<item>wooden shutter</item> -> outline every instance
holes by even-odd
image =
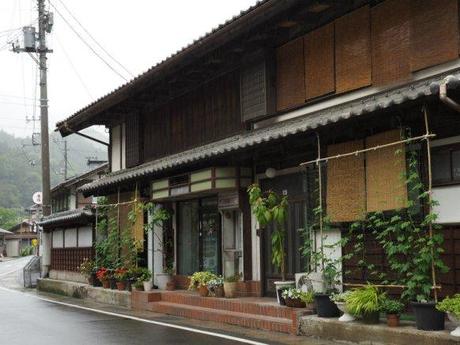
[[[241,103],[242,121],[248,121],[267,114],[267,73],[265,60],[261,60],[244,67],[241,71]]]
[[[373,85],[383,85],[400,80],[404,80],[409,78],[411,74],[410,65],[410,4],[409,0],[387,0],[373,7],[371,11],[372,21],[372,26],[371,30],[372,36],[372,75]]]
[[[127,118],[126,125],[126,167],[128,168],[133,167],[140,164],[140,133],[139,118],[139,114],[132,114]]]
[[[277,110],[284,110],[304,103],[305,97],[304,59],[303,42],[303,38],[299,38],[277,48],[277,79],[276,83],[277,89]]]
[[[340,18],[335,21],[336,55],[336,90],[338,93],[352,90],[367,86],[371,84],[371,54],[370,31],[370,15],[369,6],[365,6],[346,15]]]
[[[309,33],[304,38],[305,66],[305,80],[306,98],[307,100],[321,96],[335,91],[334,40],[334,24],[331,23]]]
[[[405,147],[404,143],[399,145],[371,151],[366,153],[366,172],[367,194],[367,211],[371,212],[391,210],[407,207],[407,189],[402,176],[406,170]],[[400,140],[400,130],[391,130],[366,138],[366,147],[371,148],[376,146],[393,142]],[[401,151],[397,155],[396,151]]]
[[[358,155],[335,159],[328,161],[327,170],[327,196],[326,200],[327,208],[327,213],[331,220],[335,222],[343,222],[354,221],[362,217],[365,211],[365,176],[364,155]],[[363,149],[364,145],[363,140],[358,140],[339,144],[329,145],[327,149],[327,155],[330,156],[352,152]]]
[[[411,13],[412,17],[411,24],[411,55],[410,62],[412,71],[416,71],[428,67],[443,63],[457,58],[459,54],[458,0],[411,0]]]

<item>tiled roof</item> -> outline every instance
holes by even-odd
[[[43,218],[41,221],[37,222],[38,225],[46,227],[57,224],[61,224],[65,223],[76,222],[90,221],[94,218],[94,214],[91,210],[83,209],[75,209],[72,210],[54,213],[48,216]]]
[[[228,153],[274,140],[315,129],[333,123],[369,113],[423,97],[432,95],[437,92],[433,85],[438,85],[447,74],[452,74],[460,78],[460,69],[456,68],[448,73],[443,73],[408,84],[343,103],[313,112],[307,113],[302,116],[224,139],[219,141],[158,159],[133,168],[123,170],[109,174],[100,179],[82,186],[78,189],[86,194],[124,182],[131,181],[152,175],[157,172]]]

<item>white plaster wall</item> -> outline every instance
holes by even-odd
[[[111,168],[112,172],[117,171],[121,169],[121,163],[120,159],[121,153],[121,148],[122,144],[120,138],[121,140],[121,126],[119,125],[111,128]]]
[[[157,282],[156,273],[163,273],[163,257],[162,253],[163,247],[163,230],[161,226],[154,226],[153,232],[152,236],[153,236],[153,273],[154,278],[153,281],[156,286]]]
[[[52,247],[55,248],[63,248],[63,230],[57,230],[53,232],[53,234],[52,239],[53,237],[52,243]],[[43,233],[44,236],[47,233]]]
[[[252,268],[253,280],[258,281],[259,281],[261,276],[260,271],[260,238],[261,237],[257,236],[256,230],[258,226],[255,216],[254,216],[251,211],[251,226],[252,248]]]
[[[78,230],[78,247],[84,248],[85,247],[92,247],[92,243],[93,237],[92,228],[91,226],[87,226],[85,227],[80,227]]]
[[[121,127],[121,150],[122,154],[121,169],[125,169],[126,167],[126,126],[124,123]]]
[[[70,193],[69,205],[69,209],[72,210],[76,208],[76,188],[74,187],[72,187]]]
[[[66,229],[64,233],[65,239],[64,244],[66,249],[67,248],[73,248],[77,247],[77,230],[76,228],[72,228],[70,229]]]
[[[435,206],[434,210],[438,215],[437,222],[442,224],[455,223],[460,223],[460,185],[455,186],[449,186],[439,187],[433,188],[433,200],[439,201],[439,206]]]
[[[323,233],[323,249],[325,256],[333,260],[339,260],[342,256],[342,249],[340,245],[336,245],[341,239],[341,230],[330,230]],[[316,250],[318,253],[321,249],[321,236],[319,232],[315,233],[316,245]],[[337,270],[341,270],[341,264],[337,264]]]

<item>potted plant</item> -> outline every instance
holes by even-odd
[[[87,258],[86,257],[80,265],[79,268],[80,273],[85,277],[90,285],[95,286],[95,281],[97,280],[95,268],[95,262]]]
[[[249,200],[252,211],[262,229],[270,224],[274,224],[274,229],[271,235],[272,251],[272,264],[280,270],[282,280],[274,282],[278,303],[282,304],[284,300],[282,297],[282,290],[295,287],[295,281],[286,281],[285,248],[285,242],[286,232],[284,228],[288,205],[288,200],[287,196],[281,196],[273,191],[262,192],[258,184],[253,184],[248,187]]]
[[[152,288],[152,279],[151,281],[152,275],[149,269],[147,268],[142,268],[141,273],[142,271],[141,275],[139,279],[143,284],[144,291],[150,291]]]
[[[142,268],[136,267],[135,266],[128,269],[127,276],[127,281],[126,279],[127,285],[127,290],[130,291],[131,291],[135,284],[141,276],[142,274]]]
[[[208,296],[209,292],[207,285],[209,281],[210,281],[216,278],[216,275],[211,272],[207,271],[203,271],[201,272],[196,272],[191,276],[189,277],[190,281],[189,290],[197,290],[202,298]]]
[[[457,294],[452,297],[447,297],[441,302],[437,303],[436,307],[439,311],[447,313],[448,319],[457,327],[452,331],[450,332],[451,336],[460,337],[460,294]]]
[[[211,294],[215,297],[224,297],[224,290],[223,286],[224,284],[224,280],[222,276],[218,276],[215,278],[210,280],[207,284],[208,289]]]
[[[341,274],[341,273],[333,262],[327,262],[324,267],[322,271],[323,285],[323,292],[316,292],[314,296],[318,316],[327,318],[340,316],[340,312],[337,306],[331,299],[331,295],[338,292],[337,288],[336,286],[341,282],[338,278]]]
[[[225,278],[224,281],[223,287],[224,289],[224,293],[226,298],[232,298],[236,297],[236,294],[237,284],[240,280],[242,275],[241,273],[237,273],[233,275]]]
[[[380,292],[376,286],[370,284],[364,287],[353,289],[345,298],[346,305],[346,309],[353,315],[361,318],[364,323],[371,324],[375,324],[379,323],[380,310],[382,309],[383,302],[387,296],[385,294]]]
[[[126,268],[120,267],[122,268],[117,268],[114,273],[114,277],[116,281],[116,285],[118,290],[120,291],[124,291],[126,288],[126,283],[128,276],[128,271]]]
[[[346,307],[346,299],[349,295],[351,292],[351,290],[348,290],[348,291],[341,293],[332,294],[330,298],[336,305],[338,309],[342,312],[343,312],[343,315],[339,317],[339,321],[344,322],[350,322],[355,320],[355,317],[349,313]]]
[[[144,282],[139,279],[135,281],[133,285],[133,289],[137,290],[138,291],[144,291]]]
[[[382,307],[382,311],[386,313],[387,321],[387,325],[390,327],[399,327],[400,315],[404,309],[404,304],[400,302],[393,299],[387,298],[383,301]]]
[[[157,284],[159,289],[164,290],[166,290],[167,284],[171,281],[173,273],[174,273],[174,268],[171,266],[169,266],[164,269],[163,273],[156,273],[155,276],[157,280]]]
[[[109,272],[107,268],[103,267],[100,267],[96,274],[97,278],[102,284],[103,288],[107,288],[106,289],[110,288],[109,276]]]
[[[304,292],[299,289],[295,288],[290,288],[282,291],[282,297],[284,298],[286,306],[294,308],[305,308],[307,305],[312,306],[314,300],[314,296],[313,292]]]

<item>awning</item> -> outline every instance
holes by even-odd
[[[320,109],[310,106],[306,106],[298,110],[293,111],[298,117],[234,136],[215,142],[155,160],[133,168],[123,170],[109,174],[100,179],[87,184],[78,189],[87,195],[98,190],[111,187],[123,182],[127,182],[154,175],[158,172],[225,154],[296,134],[301,133],[351,118],[367,114],[438,93],[436,86],[448,75],[453,75],[460,79],[460,68],[456,67],[451,70],[383,91],[379,91],[341,103],[336,104]]]
[[[0,234],[4,234],[4,235],[8,234],[12,234],[13,233],[9,231],[4,229],[0,228]]]
[[[49,216],[45,217],[40,221],[36,223],[44,228],[48,228],[66,225],[75,225],[86,224],[90,223],[94,220],[95,216],[91,210],[83,209],[76,209],[72,210],[54,213]]]

